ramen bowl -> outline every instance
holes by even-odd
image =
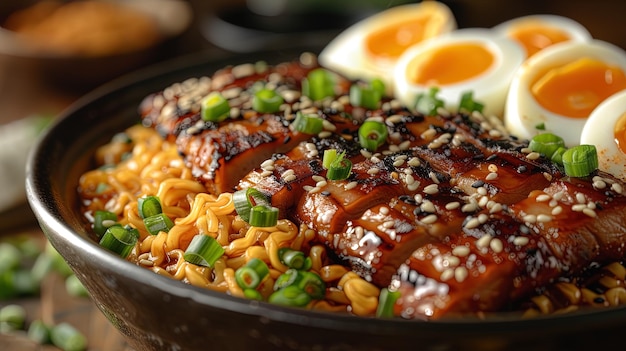
[[[472,318],[426,321],[358,317],[351,315],[284,307],[235,297],[185,284],[159,275],[126,261],[99,246],[93,239],[78,202],[77,187],[80,175],[95,166],[92,160],[97,147],[109,141],[114,134],[138,122],[137,108],[143,97],[175,82],[212,73],[223,66],[261,60],[274,63],[297,58],[300,51],[278,51],[216,58],[203,53],[157,65],[122,78],[92,91],[64,112],[39,140],[28,161],[26,185],[29,203],[45,235],[66,261],[89,292],[96,305],[112,324],[124,335],[131,346],[138,350],[392,350],[409,349],[432,350],[542,350],[595,348],[620,342],[622,329],[626,322],[626,309],[615,308],[526,319],[508,315],[499,315],[483,320]]]

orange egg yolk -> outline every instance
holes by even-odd
[[[483,45],[474,43],[455,43],[457,44],[446,45],[429,50],[415,57],[407,66],[407,79],[413,83],[423,85],[436,85],[438,86],[458,83],[479,76],[491,67],[495,60],[493,53]]]
[[[626,112],[624,112],[618,119],[615,125],[614,130],[614,140],[618,147],[622,153],[626,154]]]
[[[626,88],[626,75],[619,67],[611,66],[599,60],[588,58],[582,58],[565,65],[550,69],[538,78],[531,86],[532,95],[541,106],[554,113],[573,118],[587,118],[599,103],[615,93]]]
[[[440,34],[444,25],[447,20],[446,16],[435,9],[425,8],[421,14],[409,19],[401,21],[390,19],[386,25],[382,28],[372,32],[365,37],[364,44],[366,53],[374,59],[378,59],[395,61],[407,48],[424,40]]]
[[[513,29],[509,34],[510,37],[520,43],[525,49],[528,57],[545,48],[556,43],[571,40],[570,36],[564,31],[558,28],[547,26],[540,22],[528,22]]]

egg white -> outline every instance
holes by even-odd
[[[375,60],[366,52],[365,43],[368,34],[381,29],[394,22],[403,21],[422,16],[426,13],[433,13],[440,17],[441,24],[436,33],[430,33],[429,36],[436,36],[442,33],[447,33],[456,29],[457,25],[453,14],[445,4],[435,1],[427,1],[419,3],[400,5],[388,9],[366,18],[349,27],[332,40],[318,55],[318,61],[322,66],[336,71],[353,80],[359,79],[368,80],[378,78],[384,81],[390,93],[392,85],[391,77],[395,64],[395,60]]]
[[[409,106],[413,106],[418,95],[429,91],[433,86],[424,84],[416,84],[407,80],[407,69],[411,61],[416,57],[430,50],[450,45],[467,44],[478,44],[488,49],[494,55],[494,61],[490,68],[478,76],[457,83],[437,86],[439,88],[438,97],[444,101],[446,109],[453,111],[457,110],[462,94],[472,90],[474,100],[484,105],[483,113],[487,115],[494,115],[502,117],[509,84],[518,68],[525,58],[524,50],[516,43],[488,29],[480,28],[465,28],[425,41],[406,50],[399,60],[394,71],[394,91],[396,98]],[[459,65],[463,65],[463,59],[459,58]]]
[[[613,44],[598,40],[592,40],[584,42],[577,42],[573,41],[558,43],[542,50],[524,62],[516,73],[510,86],[507,98],[504,119],[505,125],[512,134],[524,139],[529,139],[541,132],[551,132],[560,136],[564,139],[566,146],[573,146],[579,144],[581,132],[587,119],[583,118],[570,118],[550,111],[541,106],[532,95],[530,88],[537,76],[549,68],[556,67],[570,63],[584,57],[600,60],[608,64],[617,66],[626,73],[626,52]],[[540,130],[538,126],[545,128]]]
[[[622,152],[614,140],[614,128],[620,117],[626,118],[626,89],[608,98],[595,108],[583,127],[580,139],[580,144],[588,144],[595,145],[598,153],[598,160],[599,168],[620,178],[626,181],[626,154]]]
[[[569,36],[571,41],[588,41],[592,39],[590,32],[580,23],[570,18],[556,15],[540,14],[519,17],[503,22],[491,28],[495,31],[505,36],[510,37],[510,33],[516,29],[517,27],[532,23],[540,23],[543,27],[555,28],[564,32]]]

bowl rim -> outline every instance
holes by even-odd
[[[216,53],[212,51],[197,53],[159,63],[133,72],[104,85],[85,95],[61,113],[52,125],[40,136],[28,157],[25,182],[28,202],[46,236],[55,247],[66,246],[87,251],[89,255],[120,271],[120,274],[132,276],[140,283],[166,293],[190,299],[200,304],[218,308],[236,313],[270,318],[275,321],[303,326],[350,331],[373,332],[383,335],[410,334],[426,335],[431,332],[448,328],[456,333],[528,333],[530,337],[539,337],[547,332],[567,333],[576,328],[597,328],[618,323],[626,324],[626,306],[566,314],[535,317],[531,319],[511,318],[507,317],[482,320],[476,319],[449,319],[430,321],[397,319],[366,318],[346,314],[290,308],[239,298],[178,282],[174,283],[171,278],[164,277],[126,261],[100,247],[97,243],[83,235],[62,216],[60,209],[66,205],[57,203],[58,194],[52,189],[50,176],[45,172],[59,160],[48,157],[57,146],[59,133],[85,123],[81,118],[96,104],[106,99],[113,94],[121,94],[137,86],[153,84],[157,78],[168,76],[180,78],[197,69],[210,67],[216,70],[227,65],[263,60],[275,64],[288,55],[307,51],[319,53],[319,49],[290,48],[285,51],[260,52],[243,54]],[[165,87],[155,86],[154,92]]]

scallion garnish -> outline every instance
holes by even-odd
[[[557,164],[562,166],[563,164],[562,156],[567,149],[566,147],[560,147],[553,153],[551,157],[551,161]]]
[[[353,84],[350,89],[349,96],[350,103],[354,106],[362,107],[368,109],[375,109],[379,108],[381,99],[384,93],[384,83],[378,79],[376,83],[372,84],[358,83]]]
[[[312,272],[306,271],[301,271],[298,273],[302,276],[298,281],[297,286],[303,290],[306,293],[313,299],[320,299],[324,298],[326,290],[326,284],[318,274]]]
[[[94,231],[98,236],[98,238],[101,238],[109,227],[118,224],[117,220],[117,215],[113,212],[102,210],[96,210],[94,216],[94,222],[93,227]]]
[[[146,196],[138,199],[138,213],[142,219],[155,215],[162,213],[162,207],[159,198],[156,196]]]
[[[350,175],[352,168],[352,162],[348,159],[345,158],[345,151],[335,157],[330,164],[327,171],[326,177],[330,180],[340,180],[347,179]]]
[[[252,258],[243,266],[242,266],[235,271],[235,278],[238,285],[243,289],[256,289],[261,282],[269,275],[269,268],[265,262],[258,258]]]
[[[548,158],[552,158],[552,156],[559,148],[566,147],[563,138],[551,133],[542,133],[536,135],[530,140],[529,144],[529,148],[533,151],[542,154]]]
[[[246,288],[248,289],[243,289],[243,293],[245,298],[252,300],[256,300],[261,301],[263,300],[263,296],[260,291],[259,291],[255,289]]]
[[[380,292],[378,305],[376,313],[377,317],[389,318],[394,317],[394,306],[396,302],[399,298],[401,294],[399,291],[391,291],[387,288],[383,288]]]
[[[188,247],[183,255],[183,257],[187,262],[208,267],[212,267],[219,258],[223,255],[225,251],[221,245],[211,236],[204,234],[197,234],[192,239]]]
[[[332,163],[338,156],[338,154],[337,149],[325,149],[323,155],[322,164],[325,169],[329,169]]]
[[[381,145],[386,141],[388,134],[387,128],[384,123],[376,120],[366,120],[360,127],[358,131],[360,145],[370,151],[375,151]]]
[[[271,303],[284,306],[295,307],[303,307],[309,304],[312,299],[310,295],[297,286],[293,285],[290,285],[276,291],[269,296],[268,301]]]
[[[440,89],[436,87],[433,87],[429,89],[428,93],[422,93],[417,96],[415,104],[416,111],[425,115],[437,115],[437,110],[444,107],[444,101],[440,99],[436,96]]]
[[[207,121],[216,122],[220,122],[224,120],[229,116],[230,110],[230,106],[228,100],[223,97],[221,93],[217,92],[211,92],[207,97],[202,100],[201,109],[201,116],[203,120]]]
[[[274,283],[273,289],[276,291],[285,287],[295,284],[301,277],[297,269],[289,268],[277,278]]]
[[[302,93],[315,101],[321,100],[327,97],[335,97],[335,80],[331,73],[325,69],[321,68],[318,68],[311,71],[307,74],[307,77],[302,79]]]
[[[101,246],[117,254],[123,258],[126,258],[130,253],[138,240],[138,234],[131,228],[119,226],[112,226],[107,229],[99,242]]]
[[[316,134],[320,133],[323,129],[323,119],[316,114],[305,114],[300,111],[296,112],[296,117],[292,123],[292,128],[296,131],[308,134]]]
[[[174,225],[170,218],[164,214],[160,213],[143,219],[144,224],[146,228],[151,235],[156,235],[162,231],[167,233]]]
[[[237,214],[246,222],[250,223],[250,213],[253,206],[260,205],[270,205],[270,198],[266,195],[260,191],[254,188],[248,188],[236,191],[233,195],[233,200]]]
[[[276,92],[277,91],[270,89],[264,88],[255,92],[253,97],[252,104],[253,109],[258,112],[263,113],[273,113],[279,111],[280,107],[284,101],[281,95]]]
[[[278,221],[278,216],[279,212],[278,208],[272,206],[264,205],[257,205],[252,207],[250,212],[249,225],[257,227],[271,227],[276,225]]]
[[[298,250],[294,250],[288,247],[278,249],[278,256],[281,262],[290,268],[293,268],[299,270],[307,270],[311,267],[311,262],[310,258],[306,256],[303,252]]]
[[[473,99],[473,91],[469,91],[462,94],[458,110],[461,111],[469,112],[470,113],[474,111],[477,111],[482,113],[484,106],[482,103],[478,102]]]
[[[565,172],[568,176],[575,177],[583,177],[587,176],[593,172],[598,168],[598,159],[596,147],[593,145],[582,144],[568,149],[562,154],[562,160]]]

